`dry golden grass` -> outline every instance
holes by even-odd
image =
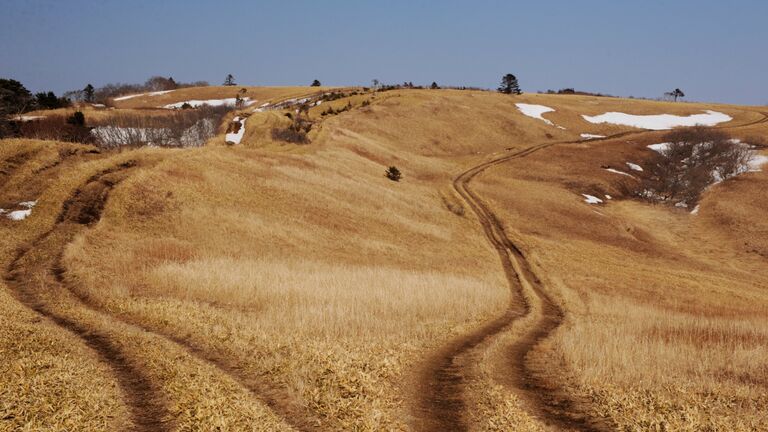
[[[51,226],[62,201],[93,172],[131,157],[143,163],[112,192],[101,222],[74,239],[64,253],[65,280],[106,315],[84,308],[66,296],[55,297],[61,311],[95,327],[108,328],[169,399],[176,430],[289,429],[274,409],[244,387],[257,380],[318,418],[321,430],[397,430],[410,428],[412,382],[426,356],[506,308],[510,295],[497,257],[474,218],[449,187],[454,175],[492,155],[538,143],[577,140],[580,133],[609,134],[631,129],[586,123],[579,115],[607,112],[694,114],[708,108],[728,113],[741,124],[761,117],[744,107],[665,103],[579,96],[524,95],[518,98],[481,91],[417,90],[356,95],[351,112],[319,118],[324,105],[312,109],[312,144],[301,146],[271,141],[269,129],[286,121],[280,112],[255,113],[248,118],[243,145],[174,151],[140,150],[64,166],[56,175],[29,184],[35,165],[44,166],[57,158],[58,146],[30,141],[0,141],[0,160],[28,148],[42,150],[12,178],[13,200],[40,192],[33,218],[16,225],[0,222],[5,238],[0,255],[6,265],[14,248]],[[472,185],[504,222],[510,237],[521,245],[548,289],[566,310],[566,323],[534,351],[532,360],[566,366],[550,372],[565,389],[589,400],[588,413],[609,419],[622,430],[755,430],[768,427],[764,413],[768,373],[761,360],[768,357],[768,275],[765,268],[765,173],[751,173],[709,189],[699,215],[615,199],[604,206],[587,206],[579,193],[620,195],[616,176],[600,167],[641,161],[659,133],[620,140],[556,146],[482,173]],[[110,430],[128,415],[110,371],[70,335],[50,325],[38,323],[3,290],[0,299],[3,350],[11,360],[0,365],[0,395],[13,394],[32,380],[21,365],[44,364],[46,372],[1,412],[15,415],[10,430],[27,421],[36,428]],[[465,394],[473,430],[547,430],[498,376],[506,347],[526,323],[517,321],[502,335],[483,344],[467,361],[471,375]],[[233,97],[238,88],[209,87],[125,100],[119,108],[143,108],[191,99]],[[249,88],[247,95],[266,102],[303,95],[318,89],[296,88]],[[558,129],[519,113],[515,102],[537,103],[558,109],[544,116],[567,129]],[[400,183],[389,182],[382,173],[393,164],[405,174]],[[224,358],[235,377],[203,358]],[[51,407],[79,415],[50,417]],[[48,387],[68,393],[40,395]],[[765,133],[756,126],[740,133]],[[114,418],[98,414],[104,407]]]
[[[700,215],[637,203],[608,201],[607,205],[589,206],[579,193],[620,195],[610,177],[599,168],[608,158],[618,164],[630,157],[642,162],[643,144],[616,141],[574,147],[546,149],[519,162],[512,162],[483,175],[481,194],[491,197],[506,224],[528,250],[541,275],[558,294],[569,313],[566,325],[558,330],[553,340],[538,349],[538,355],[553,362],[564,359],[569,371],[563,382],[575,381],[575,391],[592,398],[595,415],[610,417],[621,430],[762,430],[768,426],[764,411],[768,373],[763,359],[768,357],[765,343],[768,338],[768,274],[760,255],[746,250],[739,242],[767,229],[760,218],[765,173],[750,173],[712,188],[703,201]]]

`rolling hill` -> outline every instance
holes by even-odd
[[[767,430],[768,338],[768,175],[758,167],[708,187],[696,206],[652,203],[634,198],[626,186],[645,174],[670,126],[703,123],[747,144],[768,134],[768,108],[650,101],[578,95],[507,95],[483,91],[282,87],[200,87],[114,99],[114,108],[86,108],[85,118],[107,122],[120,115],[163,116],[187,102],[249,98],[228,113],[206,145],[194,148],[141,147],[103,151],[91,145],[27,139],[0,140],[0,260],[4,274],[0,285],[0,430],[419,430],[536,431],[559,430]],[[307,143],[287,142],[275,132],[299,127]],[[383,176],[390,165],[404,173],[397,183]],[[757,146],[754,160],[767,153]]]

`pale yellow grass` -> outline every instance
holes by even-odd
[[[150,286],[161,288],[155,295],[253,309],[258,313],[258,326],[265,331],[301,333],[307,337],[330,339],[355,337],[360,339],[421,338],[427,336],[427,329],[417,327],[419,322],[440,322],[463,308],[475,311],[504,298],[498,292],[475,279],[434,272],[405,271],[397,268],[335,265],[316,262],[264,261],[251,261],[228,258],[220,258],[159,265],[149,275]]]

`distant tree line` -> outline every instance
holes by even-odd
[[[188,87],[196,87],[207,86],[210,84],[205,81],[198,81],[186,83],[176,81],[173,77],[152,76],[142,84],[110,83],[96,89],[93,85],[89,84],[81,90],[75,90],[64,93],[65,97],[74,102],[82,102],[108,104],[110,99],[121,96],[138,93],[173,90]]]

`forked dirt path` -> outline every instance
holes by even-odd
[[[7,271],[6,280],[18,301],[81,339],[85,345],[95,351],[104,363],[108,365],[117,381],[123,394],[125,404],[129,410],[131,424],[126,426],[126,430],[140,432],[171,430],[167,415],[167,406],[157,387],[144,372],[130,361],[129,357],[106,330],[93,327],[75,318],[67,316],[55,303],[65,288],[59,272],[59,260],[64,247],[81,231],[98,220],[109,192],[135,164],[124,163],[94,176],[66,202],[54,226],[18,251]]]
[[[563,323],[565,311],[548,293],[532,269],[522,250],[509,239],[502,224],[490,208],[469,186],[472,179],[489,168],[514,159],[522,158],[550,146],[586,142],[576,141],[544,143],[513,152],[477,165],[458,175],[453,182],[453,187],[475,213],[489,241],[498,253],[512,296],[510,305],[503,315],[481,327],[453,341],[430,359],[423,369],[418,388],[420,394],[415,406],[416,427],[420,430],[433,432],[444,431],[464,431],[469,429],[466,418],[466,408],[463,394],[468,374],[464,369],[481,344],[501,334],[515,321],[522,317],[533,317],[522,334],[505,352],[506,362],[495,366],[503,369],[496,375],[502,377],[503,384],[523,400],[530,413],[547,425],[562,430],[602,431],[615,429],[608,421],[590,417],[584,413],[587,402],[566,393],[548,376],[546,365],[538,365],[533,371],[527,355]],[[768,113],[760,112],[763,118],[742,124],[716,127],[720,129],[736,129],[768,122]],[[627,136],[644,134],[655,131],[629,131],[593,140],[589,142],[612,140]]]

